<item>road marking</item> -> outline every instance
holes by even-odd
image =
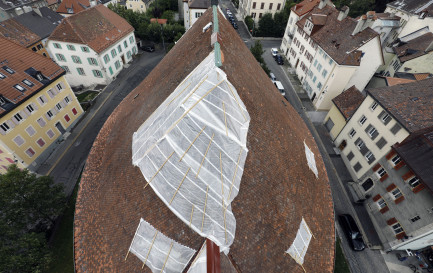
[[[68,152],[71,147],[84,130],[85,129],[86,129],[89,123],[93,120],[94,116],[98,113],[100,109],[111,96],[114,92],[116,90],[113,90],[102,103],[96,110],[92,116],[86,123],[77,135],[69,145],[59,157],[48,172],[47,173],[46,175],[50,175],[50,174],[60,161],[66,153],[67,152]]]

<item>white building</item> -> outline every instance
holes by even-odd
[[[318,5],[321,0],[305,0],[298,4],[297,4],[291,8],[291,12],[288,21],[280,48],[283,53],[287,57],[289,49],[295,33],[297,29],[296,23],[312,10],[316,5]]]
[[[209,0],[185,0],[187,1],[183,1],[183,16],[185,29],[188,30],[204,13],[211,5],[211,1]]]
[[[98,6],[85,10],[75,15],[65,18],[48,39],[48,47],[54,56],[54,60],[67,71],[66,78],[71,86],[91,86],[99,84],[109,84],[120,72],[126,64],[132,62],[132,56],[137,53],[137,48],[134,36],[133,27],[125,20],[113,12],[103,5]]]
[[[332,105],[332,99],[353,85],[360,90],[363,90],[379,66],[383,64],[383,60],[379,34],[368,28],[362,30],[354,20],[347,16],[349,9],[345,7],[340,11],[322,1],[317,6],[297,23],[297,29],[287,56],[290,63],[307,92],[317,110],[329,110]]]
[[[273,15],[277,12],[281,11],[284,8],[285,2],[284,0],[263,0],[259,2],[256,0],[240,0],[239,5],[238,14],[243,18],[249,15],[253,18],[256,24],[257,24],[259,20],[264,14],[269,13]]]

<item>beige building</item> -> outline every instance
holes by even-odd
[[[0,70],[0,87],[2,91],[0,99],[0,173],[5,173],[9,164],[15,163],[21,168],[33,169],[48,156],[49,152],[54,148],[53,144],[77,122],[83,111],[65,78],[65,71],[48,58],[39,55],[4,38],[0,38],[0,45],[2,49],[0,56],[2,63]]]
[[[364,99],[364,97],[358,89],[354,85],[352,87],[343,92],[332,100],[333,104],[330,110],[324,120],[325,126],[329,132],[332,140],[336,138],[357,109]]]
[[[239,0],[239,13],[242,19],[249,15],[253,18],[256,24],[257,24],[259,20],[264,14],[269,13],[273,15],[277,12],[281,11],[284,7],[286,1],[280,0],[263,0],[259,1],[255,0]]]
[[[126,8],[135,12],[139,12],[143,13],[146,12],[146,11],[150,4],[151,3],[154,1],[150,0],[126,0],[125,5]]]

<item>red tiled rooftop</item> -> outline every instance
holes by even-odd
[[[386,78],[387,84],[388,86],[392,86],[394,85],[406,83],[412,82],[415,80],[401,78],[387,77]]]
[[[350,119],[350,118],[364,99],[364,97],[358,89],[354,86],[353,86],[343,92],[332,100],[341,113],[345,118],[346,120]]]
[[[247,139],[248,154],[246,160],[239,193],[232,203],[232,210],[236,218],[236,235],[229,253],[230,262],[242,272],[281,272],[300,273],[304,270],[289,256],[283,253],[292,245],[303,216],[314,236],[305,257],[304,267],[307,272],[333,272],[335,235],[333,205],[328,177],[318,148],[306,125],[295,110],[284,100],[230,24],[219,14],[221,50],[224,57],[222,69],[239,94],[251,118]],[[150,272],[149,268],[141,269],[143,263],[132,254],[124,260],[140,219],[144,219],[165,235],[188,247],[198,250],[204,240],[171,212],[150,187],[143,189],[146,181],[138,168],[132,165],[131,157],[132,135],[141,125],[161,104],[193,69],[213,50],[210,44],[212,31],[202,32],[203,27],[210,22],[212,13],[210,8],[178,42],[140,85],[127,96],[108,119],[99,134],[88,157],[78,193],[74,226],[75,268],[77,272]],[[319,174],[317,179],[307,164],[304,148],[304,141],[314,153]]]
[[[56,11],[57,13],[70,14],[77,14],[77,13],[87,9],[90,8],[90,4],[89,0],[62,0],[58,7]]]
[[[103,51],[126,35],[134,30],[132,26],[124,19],[103,5],[97,5],[97,6],[87,9],[75,15],[65,18],[53,32],[49,38],[51,40],[84,44],[86,44],[98,53]]]
[[[298,4],[297,4],[290,9],[294,12],[299,16],[301,16],[311,11],[314,7],[320,3],[320,0],[305,0]]]
[[[396,55],[397,55],[401,62],[405,62],[419,57],[424,55],[431,51],[431,45],[433,42],[433,33],[429,32],[425,34],[407,42],[399,46],[393,48]]]
[[[28,47],[43,39],[13,18],[0,22],[0,34],[4,37],[24,47]]]

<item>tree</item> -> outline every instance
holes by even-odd
[[[11,165],[6,174],[0,176],[0,272],[43,272],[50,260],[50,254],[47,245],[46,239],[48,232],[53,225],[55,220],[63,211],[66,205],[66,197],[63,189],[63,185],[57,184],[55,185],[51,177],[47,176],[38,177],[34,174],[31,174],[27,169],[21,170],[15,165]]]
[[[165,11],[164,11],[161,17],[163,19],[167,19],[167,23],[170,24],[174,24],[175,22],[175,12],[171,10],[167,10]]]
[[[289,16],[286,12],[282,11],[283,12],[276,12],[274,15],[274,23],[273,36],[276,37],[283,37],[287,23]]]
[[[268,37],[272,37],[274,33],[275,22],[274,21],[271,13],[266,13],[266,14],[262,16],[262,17],[259,21],[258,33],[256,36]]]
[[[270,71],[263,59],[262,55],[264,52],[261,42],[258,39],[253,46],[250,49],[250,50],[253,55],[260,64],[264,71],[269,75]]]
[[[246,16],[244,20],[246,25],[247,25],[248,29],[248,31],[252,32],[254,25],[254,21],[250,15],[249,15],[247,16]]]

